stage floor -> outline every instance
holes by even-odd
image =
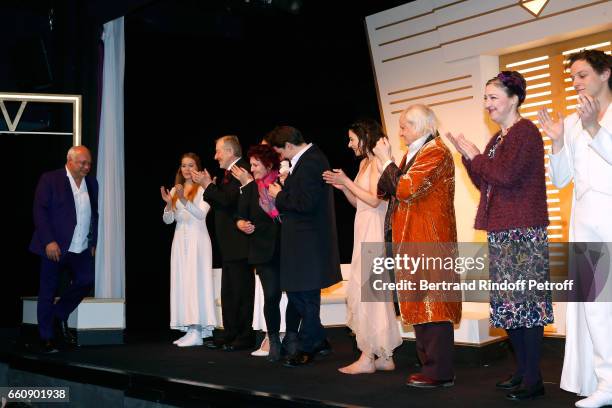
[[[251,357],[247,351],[229,353],[200,347],[180,349],[171,344],[174,334],[169,332],[153,333],[128,333],[124,345],[83,347],[78,350],[47,355],[17,351],[14,342],[4,338],[0,343],[0,359],[11,368],[82,383],[86,383],[121,390],[132,397],[174,405],[209,406],[331,406],[408,407],[464,407],[468,406],[499,407],[515,407],[516,403],[504,399],[505,392],[494,389],[494,383],[513,371],[512,354],[484,364],[457,363],[456,368],[456,382],[454,387],[434,390],[425,390],[406,387],[404,383],[408,374],[417,371],[413,342],[405,342],[396,352],[395,358],[397,369],[393,372],[379,372],[374,374],[350,376],[337,372],[337,368],[350,363],[355,357],[354,341],[345,328],[327,329],[335,353],[308,366],[299,368],[285,368],[279,363],[270,363],[261,357]],[[545,397],[529,403],[530,407],[571,407],[579,398],[558,388],[563,358],[563,339],[546,338],[544,342],[542,369],[547,393]]]

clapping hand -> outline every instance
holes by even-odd
[[[268,188],[269,193],[273,198],[277,198],[276,197],[281,190],[282,192],[282,186],[278,183],[272,183],[274,184],[270,184]]]
[[[593,138],[600,129],[600,127],[598,120],[601,108],[599,101],[597,99],[582,93],[578,95],[580,104],[577,108],[577,112],[582,122],[583,127]]]
[[[481,153],[477,146],[465,138],[465,136],[460,132],[456,137],[448,131],[445,136],[453,145],[459,152],[463,157],[471,161],[473,158]]]
[[[322,176],[324,180],[327,184],[330,184],[336,188],[341,190],[346,187],[346,184],[350,181],[342,169],[334,169],[332,170],[328,170],[323,172]]]
[[[289,172],[280,172],[279,175],[278,180],[282,187],[283,186],[284,186],[285,181],[289,175]]]
[[[254,179],[253,178],[250,173],[246,170],[236,165],[232,167],[231,172],[233,177],[240,181],[241,185],[244,186]]]
[[[381,137],[377,142],[374,148],[373,147],[373,152],[377,159],[383,164],[389,160],[392,160],[391,147],[389,140],[385,137]]]
[[[538,111],[538,119],[544,133],[551,139],[553,146],[553,153],[555,153],[563,148],[564,119],[561,113],[557,113],[556,118],[554,120],[546,109],[542,109]]]
[[[199,184],[205,189],[212,183],[213,183],[213,180],[210,175],[206,169],[203,169],[205,170],[199,172],[195,171],[192,172],[192,177],[193,181]]]
[[[171,205],[172,203],[172,196],[164,186],[161,186],[160,191],[161,189],[161,196],[164,202],[166,202],[166,204]]]
[[[183,201],[185,198],[184,193],[184,189],[183,185],[179,184],[178,184],[176,185],[175,186],[175,193],[176,193],[179,200]]]

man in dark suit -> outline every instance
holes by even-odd
[[[30,251],[41,257],[40,284],[37,308],[37,315],[39,331],[42,342],[42,352],[57,352],[56,345],[76,345],[76,340],[68,330],[67,321],[68,317],[92,288],[94,281],[94,258],[97,239],[98,215],[98,183],[94,177],[88,175],[92,165],[90,151],[85,146],[75,146],[68,151],[66,167],[42,174],[36,189],[33,208],[35,229],[30,246]],[[71,283],[58,302],[54,304],[60,269],[68,267],[72,273]]]
[[[327,158],[319,148],[311,143],[307,144],[299,130],[289,126],[279,126],[270,133],[270,143],[281,157],[291,161],[290,173],[282,187],[278,184],[270,185],[269,190],[276,200],[276,205],[281,214],[282,221],[281,234],[281,288],[287,292],[290,301],[298,311],[302,319],[298,335],[299,343],[299,351],[287,359],[284,365],[292,367],[304,365],[313,361],[315,354],[328,354],[331,350],[320,319],[321,290],[340,281],[341,277],[333,195],[332,187],[326,184],[322,178],[322,173],[330,168]]]
[[[193,179],[204,188],[204,198],[214,210],[214,214],[216,237],[221,251],[222,265],[221,297],[224,332],[223,337],[204,343],[208,348],[222,348],[227,351],[253,348],[255,344],[255,335],[252,328],[255,280],[253,271],[248,262],[248,237],[236,228],[235,219],[240,191],[240,182],[231,175],[232,166],[238,166],[244,169],[249,169],[249,165],[242,157],[242,151],[238,138],[232,135],[220,137],[216,142],[215,159],[224,171],[223,179],[214,183],[209,173],[205,170],[196,174]]]

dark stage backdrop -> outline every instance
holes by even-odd
[[[125,142],[126,156],[126,288],[128,329],[168,328],[169,316],[169,256],[174,226],[166,226],[161,219],[163,205],[158,187],[172,185],[181,153],[195,151],[210,171],[219,171],[214,159],[214,139],[226,134],[238,134],[245,150],[278,124],[290,124],[302,130],[308,140],[317,143],[328,156],[333,167],[340,167],[354,177],[358,163],[348,148],[347,127],[356,118],[367,116],[380,119],[363,17],[403,2],[388,0],[358,2],[342,0],[332,2],[292,1],[300,8],[289,10],[284,2],[214,0],[203,2],[184,0],[129,1],[27,0],[3,2],[0,6],[0,48],[4,51],[0,56],[0,91],[83,94],[84,98],[83,117],[83,142],[96,152],[97,51],[100,27],[107,15],[118,16],[126,13]],[[5,263],[1,269],[0,327],[16,327],[21,320],[20,296],[36,295],[38,288],[38,259],[26,251],[32,231],[31,207],[34,189],[41,172],[62,166],[70,141],[49,137],[1,136],[2,172],[5,176],[2,213],[6,218]],[[354,211],[342,194],[336,194],[336,210],[342,262],[349,263],[351,258]],[[50,119],[49,127],[66,128],[68,122],[62,117]],[[21,50],[19,44],[32,44],[31,50]],[[215,247],[214,264],[219,267],[218,252]],[[48,55],[41,57],[41,40]],[[208,224],[214,240],[211,213]],[[52,28],[49,9],[54,8]],[[16,106],[8,108],[14,114]]]
[[[343,16],[321,14],[316,20],[309,16],[228,16],[221,23],[232,31],[211,33],[163,32],[145,23],[139,15],[126,20],[126,228],[127,323],[129,327],[167,327],[169,320],[169,256],[174,226],[166,226],[161,219],[163,205],[159,191],[160,185],[171,186],[181,153],[191,151],[199,154],[208,170],[217,171],[218,166],[214,159],[214,139],[225,134],[237,134],[245,150],[276,125],[289,124],[301,130],[309,141],[317,143],[327,155],[332,166],[344,168],[350,176],[355,176],[358,163],[348,148],[347,126],[357,117],[368,116],[379,119],[376,92],[362,16],[348,13]],[[341,193],[336,193],[336,211],[342,263],[350,263],[352,250],[354,210]],[[215,247],[215,265],[219,266],[218,252]],[[209,213],[208,225],[215,238]]]
[[[13,1],[0,1],[0,91],[7,92],[78,94],[83,96],[82,126],[83,143],[95,149],[96,133],[96,81],[98,26],[85,10],[85,3],[79,0],[33,0]],[[67,150],[72,144],[72,136],[42,135],[12,135],[0,134],[0,172],[3,176],[5,200],[1,200],[0,211],[3,216],[3,234],[2,245],[5,256],[0,272],[0,327],[16,327],[21,321],[21,296],[32,296],[38,293],[39,258],[27,251],[33,230],[32,204],[35,187],[42,172],[62,167],[65,163]],[[71,110],[59,105],[28,103],[17,130],[66,132],[72,129]],[[6,103],[10,117],[14,118],[18,108],[18,103]],[[0,130],[7,130],[5,120],[0,119]],[[54,11],[52,17],[48,16],[51,7]]]

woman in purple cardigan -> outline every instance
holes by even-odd
[[[489,272],[492,283],[530,281],[544,282],[549,280],[547,233],[548,218],[546,196],[543,140],[536,126],[530,121],[521,117],[518,110],[526,95],[526,82],[520,73],[513,71],[503,71],[487,82],[484,97],[484,106],[490,117],[502,129],[491,138],[483,153],[461,134],[454,136],[448,132],[447,137],[462,155],[463,163],[473,183],[480,191],[480,199],[475,224],[476,229],[486,230],[490,257]],[[512,400],[526,400],[545,395],[539,365],[544,326],[553,322],[552,301],[550,291],[530,291],[527,284],[524,290],[490,290],[491,325],[507,330],[517,361],[517,369],[512,375],[496,384],[497,388],[511,391],[506,398]]]

